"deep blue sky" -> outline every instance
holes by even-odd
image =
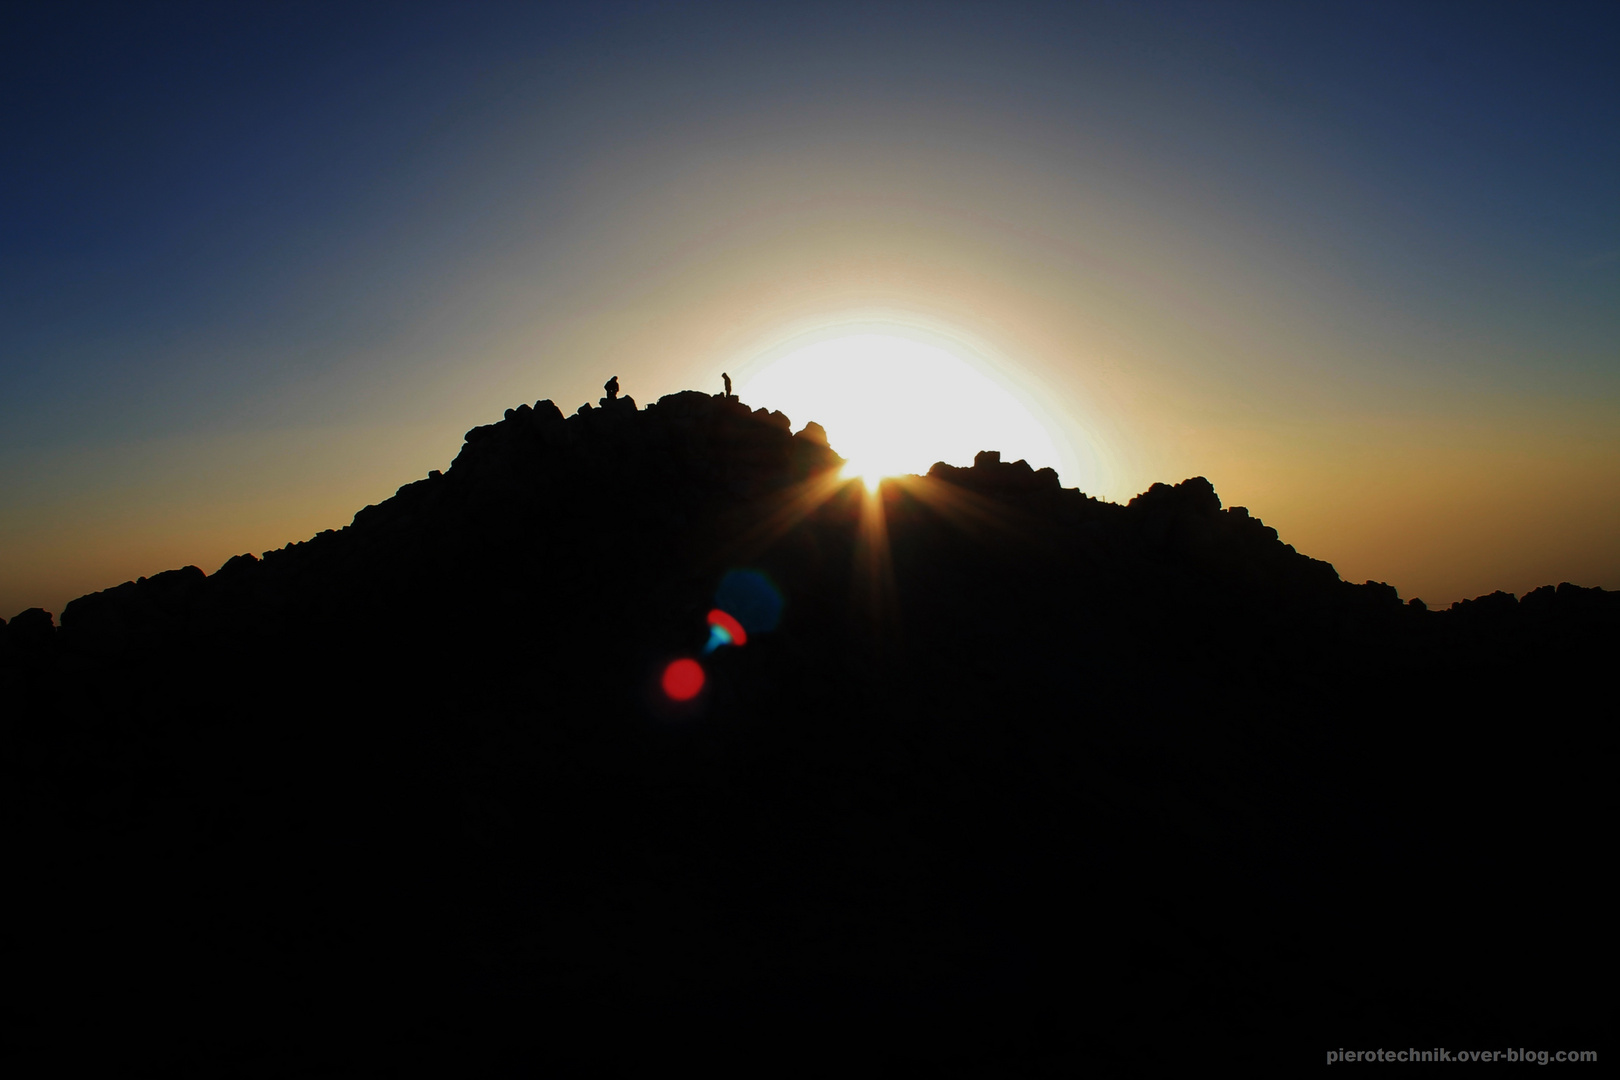
[[[612,366],[644,400],[710,374],[718,359],[827,303],[949,311],[967,294],[988,296],[974,326],[1071,404],[1072,424],[1113,465],[1075,482],[1113,497],[1203,471],[1272,519],[1294,515],[1296,543],[1362,573],[1434,589],[1529,588],[1537,575],[1613,576],[1614,457],[1620,374],[1620,4],[1451,4],[667,5],[50,4],[7,6],[0,39],[0,472],[0,609],[61,600],[137,573],[293,539],[449,458],[459,432],[521,399],[586,400]],[[1495,520],[1471,517],[1456,538],[1433,533],[1381,570],[1376,552],[1412,535],[1426,496],[1461,485],[1476,444],[1525,464],[1513,497],[1582,539],[1529,552],[1530,533],[1478,558],[1475,578],[1445,578],[1449,547]],[[1388,527],[1336,525],[1284,462],[1346,469],[1330,482],[1400,489]]]

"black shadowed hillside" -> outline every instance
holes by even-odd
[[[814,426],[795,436],[782,415],[689,391],[640,410],[626,397],[566,418],[548,401],[472,431],[453,465],[356,514],[352,526],[219,568],[171,570],[73,601],[59,619],[28,611],[0,630],[7,883],[4,1050],[32,1066],[95,1055],[167,1073],[371,1072],[436,1060],[464,1075],[498,1062],[730,1053],[781,1061],[861,1045],[865,1060],[995,1060],[1146,1074],[1213,1049],[1296,1070],[1337,1046],[1591,1046],[1607,1011],[1592,943],[1599,925],[1619,599],[1569,584],[1427,611],[1379,583],[1347,584],[1197,477],[1109,505],[996,455],[884,488],[879,503],[836,479],[839,461]],[[732,569],[762,571],[785,599],[779,626],[703,657],[709,681],[695,701],[673,704],[659,689],[665,664],[703,649],[717,586]]]

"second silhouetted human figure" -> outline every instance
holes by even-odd
[[[619,382],[617,376],[613,376],[604,384],[604,388],[608,401],[612,401],[616,400],[619,392]]]
[[[724,396],[728,398],[732,397],[732,381],[728,373],[723,372],[722,377],[724,385]]]

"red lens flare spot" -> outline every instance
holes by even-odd
[[[662,677],[662,689],[668,697],[676,701],[689,701],[702,690],[705,682],[705,674],[703,668],[693,659],[683,658],[671,662],[666,668]]]
[[[740,622],[723,610],[717,608],[708,612],[707,621],[712,626],[718,626],[729,636],[731,643],[736,646],[746,645],[747,634]]]

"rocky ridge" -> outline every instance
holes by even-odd
[[[170,570],[72,601],[61,619],[26,611],[4,626],[0,668],[8,709],[4,781],[24,899],[8,1045],[27,1056],[87,1023],[137,1060],[288,1068],[339,1051],[356,1068],[392,1053],[550,1060],[603,1051],[595,1037],[632,1017],[674,1036],[724,1025],[780,1038],[872,1036],[898,1061],[974,1053],[1155,1071],[1190,1046],[1338,1045],[1356,1036],[1417,1040],[1579,1037],[1597,1021],[1580,941],[1598,922],[1592,864],[1606,737],[1587,709],[1620,633],[1616,595],[1566,584],[1428,610],[1381,583],[1349,584],[1197,477],[1111,505],[994,453],[882,490],[880,519],[858,483],[841,484],[823,432],[725,396],[677,393],[640,410],[611,383],[608,397],[567,417],[545,400],[470,431],[456,460],[330,532],[219,568]],[[671,657],[698,655],[717,581],[736,566],[767,574],[786,600],[781,628],[706,659],[710,683],[692,708],[672,709],[656,679]],[[1506,866],[1559,865],[1558,879],[1499,877],[1488,895],[1470,884]],[[1417,950],[1432,961],[1412,980],[1380,974]],[[1487,933],[1519,950],[1487,963],[1474,946]]]

